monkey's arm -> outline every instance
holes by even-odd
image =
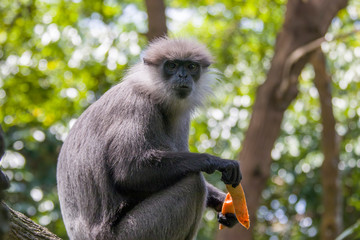
[[[208,173],[212,173],[216,170],[222,172],[222,181],[226,184],[231,184],[236,187],[240,182],[242,178],[238,162],[236,161],[223,159],[209,154],[184,152],[171,152],[154,150],[150,150],[143,154],[141,159],[135,159],[130,162],[124,163],[120,161],[120,162],[116,168],[116,162],[112,174],[116,183],[124,190],[151,192],[155,192],[172,185],[177,181],[191,173],[197,173],[203,171]]]
[[[220,212],[222,208],[222,205],[225,199],[226,195],[225,193],[215,187],[211,184],[207,182],[206,181],[207,193],[207,199],[206,206],[213,209],[218,212]]]
[[[206,182],[207,190],[208,193],[207,198],[207,207],[213,208],[214,210],[218,212],[217,219],[218,217],[218,222],[226,226],[232,228],[236,223],[237,225],[238,221],[235,214],[231,213],[223,214],[221,212],[222,206],[226,196],[226,194],[212,185],[210,183]]]

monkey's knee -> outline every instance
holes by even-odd
[[[200,173],[196,173],[198,174],[193,174],[189,176],[186,180],[187,182],[184,183],[185,187],[187,187],[191,186],[192,188],[191,196],[188,197],[192,197],[194,196],[200,199],[205,199],[206,193],[207,195],[206,184],[203,175]]]
[[[140,203],[125,216],[119,223],[116,228],[117,239],[126,240],[139,239],[143,240],[152,239],[165,240],[192,239],[188,237],[196,234],[205,204],[206,190],[205,182],[201,174],[192,174],[166,189],[151,196]]]
[[[192,174],[183,179],[173,186],[172,186],[167,189],[168,193],[166,194],[169,194],[174,197],[174,202],[175,200],[176,202],[180,195],[182,200],[189,208],[193,206],[197,208],[203,204],[204,204],[207,192],[206,187],[205,181],[201,173],[195,173],[197,174]]]

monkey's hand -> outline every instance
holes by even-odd
[[[207,162],[206,168],[202,169],[202,171],[204,171],[209,174],[213,173],[216,170],[222,172],[222,176],[221,180],[226,184],[231,184],[234,188],[239,185],[240,181],[241,181],[242,177],[240,169],[239,162],[234,160],[221,159],[221,158],[211,155],[204,153],[206,154],[200,154],[206,158]]]
[[[239,185],[240,181],[241,181],[242,177],[240,170],[239,162],[234,160],[223,160],[222,165],[218,170],[222,172],[222,176],[221,180],[226,184],[231,184],[234,188]]]
[[[217,216],[218,220],[219,223],[225,226],[230,228],[234,226],[234,225],[238,223],[238,221],[235,214],[233,213],[228,213],[224,214],[220,212],[219,212]]]
[[[206,156],[209,163],[204,171],[209,174],[213,173],[216,170],[220,171],[222,174],[221,180],[226,184],[231,184],[234,188],[239,185],[240,181],[241,181],[242,177],[240,170],[239,162],[234,160],[232,160],[222,159],[208,154],[204,154],[202,155]]]

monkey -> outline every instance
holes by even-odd
[[[111,88],[84,111],[70,130],[59,154],[57,169],[57,186],[63,220],[70,239],[167,240],[176,240],[193,239],[197,233],[204,208],[209,207],[219,212],[226,195],[204,179],[202,172],[210,174],[220,170],[222,182],[236,186],[240,183],[242,177],[238,161],[224,159],[205,153],[190,153],[188,145],[190,119],[195,109],[200,106],[211,91],[210,83],[213,78],[208,67],[213,63],[213,58],[205,46],[194,40],[182,39],[159,38],[148,45],[143,54],[142,60],[130,68],[121,82]],[[218,221],[230,227],[238,222],[232,214],[219,215]]]

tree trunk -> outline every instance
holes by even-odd
[[[10,214],[10,230],[5,236],[4,240],[58,240],[62,239],[58,237],[52,233],[46,228],[42,226],[37,224],[22,214],[9,208],[5,203],[1,202],[1,207],[7,209]]]
[[[148,20],[148,32],[146,35],[148,39],[149,42],[157,38],[162,37],[167,35],[166,17],[165,12],[165,5],[163,0],[145,0],[146,8],[147,8]]]
[[[321,179],[323,188],[322,201],[324,208],[321,221],[321,231],[320,229],[321,240],[332,240],[336,238],[341,231],[342,225],[342,198],[339,173],[338,169],[339,157],[339,137],[336,132],[335,127],[336,123],[332,106],[331,82],[331,78],[327,73],[326,68],[326,64],[324,55],[320,49],[318,49],[311,60],[315,73],[315,84],[318,90],[321,104],[321,115],[323,128],[322,133],[322,149],[324,156]]]
[[[274,56],[265,82],[258,88],[256,100],[254,105],[249,127],[244,140],[242,150],[239,156],[243,177],[242,184],[246,194],[251,223],[250,231],[238,225],[231,229],[219,231],[217,239],[231,240],[236,239],[252,239],[252,231],[255,225],[256,219],[256,212],[260,202],[260,197],[270,173],[271,157],[271,153],[274,143],[278,136],[284,112],[297,95],[297,79],[303,68],[310,58],[308,53],[290,65],[288,73],[284,71],[284,67],[289,60],[289,56],[297,49],[315,40],[324,36],[332,20],[339,10],[347,5],[347,0],[314,0],[310,1],[296,0],[289,0],[287,4],[287,9],[284,22],[283,27],[277,38]],[[279,87],[283,85],[283,81],[287,81],[283,90],[279,92]]]

